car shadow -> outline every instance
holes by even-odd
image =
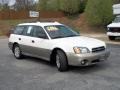
[[[86,67],[80,66],[69,66],[69,68],[68,72],[71,72],[85,74],[92,73],[101,71],[102,70],[106,70],[104,69],[109,68],[109,65],[106,65],[109,63],[105,62],[103,62],[101,63],[89,66],[84,66]],[[48,66],[52,68],[56,68],[56,65],[51,65],[49,61],[46,61],[42,59],[31,57],[27,56],[26,55],[24,59],[30,61],[31,62],[38,63]]]
[[[90,74],[91,73],[103,71],[107,69],[108,67],[109,69],[109,63],[105,62],[102,62],[94,65],[88,66],[69,66],[70,71],[75,73],[86,74]]]
[[[37,58],[36,57],[24,56],[24,60],[27,60],[31,62],[38,63],[45,65],[47,65],[48,67],[48,65],[52,67],[55,67],[55,65],[51,65],[50,62],[43,59]]]

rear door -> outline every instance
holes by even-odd
[[[31,41],[33,37],[32,38],[33,27],[35,26],[26,26],[26,30],[25,28],[22,34],[21,41],[21,45],[20,45],[23,53],[29,55],[33,54],[32,53],[32,50],[29,48],[32,47],[32,41]]]

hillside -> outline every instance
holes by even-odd
[[[6,35],[4,34],[8,33],[9,30],[13,27],[19,23],[27,22],[36,21],[57,21],[61,23],[65,24],[73,28],[74,30],[79,31],[82,33],[90,33],[88,34],[93,33],[105,33],[106,30],[102,27],[97,27],[89,26],[87,22],[86,23],[85,15],[83,14],[80,15],[75,17],[69,17],[55,18],[48,18],[44,19],[46,18],[43,19],[43,18],[39,20],[32,19],[20,20],[1,20],[0,23],[0,35]]]

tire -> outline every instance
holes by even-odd
[[[109,36],[109,40],[115,40],[116,37],[114,36]]]
[[[21,59],[23,56],[21,52],[20,48],[18,44],[15,44],[13,48],[13,52],[16,59]]]
[[[68,69],[68,65],[67,58],[64,52],[60,50],[57,50],[56,57],[56,65],[59,71],[64,72],[62,71],[67,71]]]

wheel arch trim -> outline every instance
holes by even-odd
[[[65,55],[67,62],[68,62],[67,54],[66,54],[65,50],[61,49],[63,48],[56,47],[52,49],[50,56],[50,62],[53,58],[53,54],[54,56],[57,50],[61,50]]]

